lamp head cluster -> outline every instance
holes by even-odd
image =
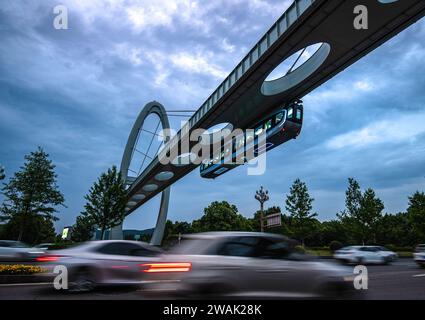
[[[261,185],[260,190],[257,190],[255,195],[255,199],[259,201],[260,203],[264,203],[269,200],[269,195],[268,190],[264,190],[263,185],[262,187]]]

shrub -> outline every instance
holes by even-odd
[[[413,252],[414,250],[414,248],[410,247],[405,247],[397,246],[392,244],[389,244],[385,245],[385,247],[390,250],[396,252]]]
[[[40,273],[47,272],[46,268],[42,268],[37,266],[25,265],[0,265],[0,275],[31,275],[36,273]]]
[[[330,250],[334,252],[342,248],[343,246],[343,244],[341,242],[337,241],[332,241],[329,245]]]
[[[386,248],[392,251],[397,251],[396,248],[396,246],[392,244],[389,244],[385,245]]]

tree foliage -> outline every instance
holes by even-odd
[[[373,189],[369,188],[364,192],[360,204],[359,214],[358,212],[357,220],[360,226],[361,233],[363,244],[367,241],[371,241],[373,243],[377,243],[376,233],[378,224],[382,217],[382,213],[384,209],[384,205],[382,201],[377,197]]]
[[[192,224],[188,222],[181,222],[177,221],[173,223],[172,221],[168,220],[167,220],[164,233],[163,241],[163,245],[168,246],[176,242],[181,235],[194,233],[193,232]]]
[[[425,243],[425,193],[417,191],[409,198],[409,202],[407,211],[408,219],[412,227],[411,231],[415,238],[414,240],[418,243]]]
[[[64,204],[64,197],[59,190],[57,183],[57,176],[54,170],[55,166],[40,146],[37,150],[24,157],[26,161],[19,171],[15,173],[8,183],[4,184],[2,191],[5,197],[1,210],[2,219],[11,222],[20,230],[16,236],[17,240],[23,240],[24,234],[34,221],[39,221],[38,216],[51,223],[59,219],[54,215],[57,211],[56,207]]]
[[[164,235],[164,239],[167,239],[171,237],[175,237],[179,235],[193,233],[193,229],[191,224],[187,222],[181,222],[177,221],[173,223],[172,221],[168,220],[167,219]]]
[[[125,208],[127,200],[126,195],[125,183],[121,176],[121,173],[116,170],[118,169],[114,166],[106,171],[108,172],[102,174],[90,189],[88,194],[85,197],[86,201],[82,215],[94,223],[101,231],[101,239],[103,239],[104,234],[107,229],[112,228],[121,224],[125,217]]]
[[[360,186],[354,179],[350,179],[345,211],[337,215],[339,219],[321,222],[309,213],[308,228],[302,229],[305,244],[311,247],[331,246],[334,250],[343,245],[357,245],[363,242],[384,245],[390,248],[403,247],[411,247],[425,242],[424,236],[425,198],[424,193],[417,192],[409,198],[409,207],[407,211],[395,214],[389,214],[381,215],[384,205],[371,188],[362,193],[360,190]],[[247,230],[254,231],[260,231],[259,218],[260,212],[256,211],[251,219],[247,219],[237,214],[236,206],[223,202],[215,202],[205,209],[205,214],[201,219],[191,222],[175,222],[167,221],[164,242],[168,244],[176,242],[180,233],[184,234],[208,231],[230,230],[237,231]],[[300,229],[296,219],[291,215],[282,214],[282,226],[266,230],[273,233],[282,234],[295,239],[301,240]],[[264,216],[282,211],[279,207],[271,207],[264,210]]]
[[[237,207],[234,205],[232,205],[225,201],[220,202],[215,202],[211,203],[208,207],[204,209],[204,215],[198,220],[193,221],[192,226],[194,232],[221,231],[248,231],[252,230],[251,224],[249,220],[238,213]]]
[[[72,228],[71,235],[71,240],[75,242],[82,242],[89,241],[93,236],[95,230],[93,221],[91,221],[90,217],[84,216],[85,215],[80,215],[76,218],[76,222],[75,224]]]
[[[354,178],[348,178],[349,185],[346,192],[346,208],[342,213],[338,215],[346,230],[346,232],[350,234],[351,241],[364,243],[377,243],[377,238],[378,225],[382,217],[384,208],[384,204],[376,195],[373,189],[369,188],[363,193],[361,192],[360,185]]]
[[[357,217],[359,214],[361,208],[362,196],[363,198],[362,193],[360,188],[360,184],[353,178],[349,178],[348,180],[349,184],[345,194],[346,194],[346,198],[345,202],[346,206],[346,211],[348,216]]]
[[[391,244],[401,246],[406,246],[415,245],[416,241],[415,235],[412,231],[412,226],[409,221],[407,212],[402,212],[395,214],[385,214],[379,221],[379,223],[376,229],[377,235],[377,243],[385,245]]]
[[[5,178],[5,171],[4,167],[0,165],[0,180],[6,179]]]
[[[28,244],[33,245],[41,243],[54,242],[56,237],[54,225],[52,219],[47,219],[41,216],[33,215],[29,217],[28,216],[25,226],[24,232],[22,236],[20,241]],[[16,239],[19,237],[21,224],[19,218],[15,217],[10,220],[4,227],[2,237],[6,239]]]
[[[292,221],[291,227],[293,232],[293,236],[304,244],[306,238],[316,231],[317,224],[315,219],[314,219],[317,215],[317,213],[312,213],[312,204],[314,200],[309,194],[307,185],[299,179],[296,179],[290,189],[289,195],[287,195],[286,204],[286,209],[290,214]]]

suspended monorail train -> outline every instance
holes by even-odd
[[[247,130],[242,134],[233,138],[226,144],[222,143],[221,152],[214,155],[214,157],[203,162],[200,167],[201,178],[214,179],[223,174],[231,170],[288,141],[297,138],[301,131],[303,119],[303,106],[301,100],[297,100],[280,109],[280,110],[267,117],[255,125],[253,130]]]

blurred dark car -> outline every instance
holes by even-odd
[[[354,278],[352,269],[334,263],[324,262],[309,256],[295,252],[296,243],[288,238],[279,235],[260,233],[238,232],[217,232],[185,236],[182,243],[174,247],[170,253],[164,255],[157,262],[144,264],[144,273],[149,276],[145,282],[145,288],[158,292],[162,291],[165,295],[174,294],[178,296],[202,298],[219,297],[260,298],[264,297],[291,298],[340,298],[357,297],[358,292],[354,290]]]
[[[5,262],[31,262],[36,260],[36,258],[44,254],[44,251],[40,249],[34,248],[24,243],[19,241],[5,240],[0,240],[0,261]]]
[[[54,277],[53,271],[55,266],[60,265],[66,267],[68,272],[68,290],[76,292],[90,291],[99,286],[106,285],[140,285],[143,278],[144,274],[141,270],[141,265],[158,259],[157,257],[163,251],[146,243],[131,241],[94,241],[85,243],[71,248],[54,251],[49,251],[49,254],[42,256],[37,259],[42,265],[51,271],[45,275],[48,277]]]

